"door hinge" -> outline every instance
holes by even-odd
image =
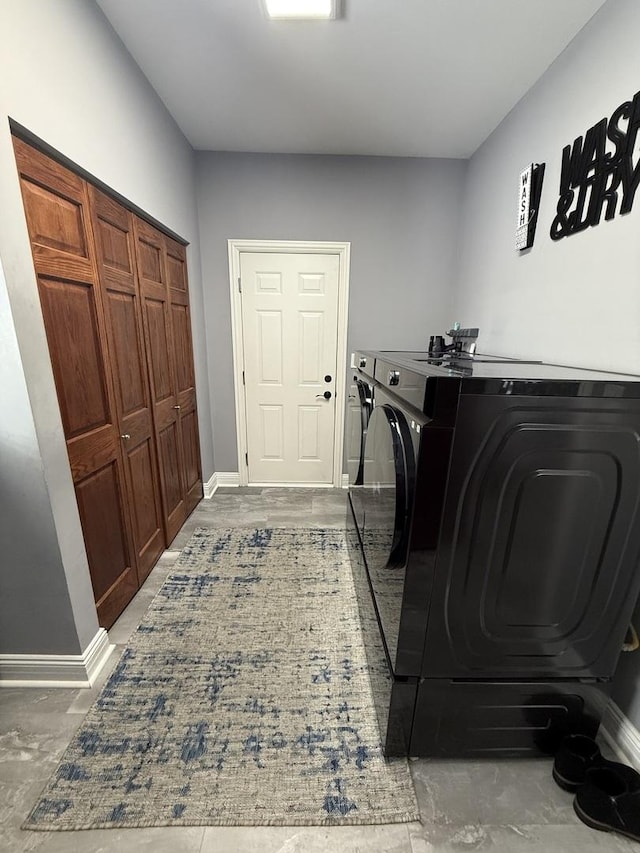
[[[248,467],[248,453],[245,453],[245,459],[247,467]]]
[[[239,276],[237,280],[238,285],[238,289],[239,293],[242,293],[241,280],[241,279]]]

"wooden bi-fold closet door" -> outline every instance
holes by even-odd
[[[159,463],[167,543],[172,540],[188,515],[203,496],[202,484],[187,283],[185,248],[136,216],[135,222],[137,262],[143,312],[156,440]]]
[[[89,190],[98,269],[103,299],[107,335],[110,351],[116,410],[120,432],[122,453],[131,513],[131,529],[140,583],[146,578],[164,549],[165,544],[146,358],[135,256],[135,244],[132,213],[92,185]]]
[[[182,478],[187,514],[191,512],[203,496],[195,386],[195,376],[193,355],[186,257],[186,248],[165,235],[165,262],[169,295],[172,341],[172,355],[174,362],[178,411],[178,433],[182,456]]]
[[[136,217],[135,225],[136,237],[136,250],[143,312],[156,440],[159,462],[165,526],[167,543],[173,539],[187,517],[187,512],[181,475],[182,461],[180,452],[177,393],[172,351],[172,338],[170,324],[169,301],[164,258],[164,235],[147,223]]]
[[[105,320],[90,224],[88,185],[81,178],[18,139],[13,140],[50,354],[100,624],[109,627],[139,588],[129,515],[130,511],[122,459],[121,440],[105,325]]]
[[[49,348],[100,624],[108,629],[135,594],[157,560],[202,496],[202,485],[187,282],[185,248],[89,182],[18,138],[13,139]]]

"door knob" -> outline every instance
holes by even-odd
[[[174,409],[179,411],[181,408],[181,406],[180,405],[177,405],[173,406],[173,410]]]
[[[326,391],[322,394],[316,395],[316,398],[320,398],[322,397],[327,400],[331,398],[332,395],[330,391]]]
[[[121,435],[121,439],[125,440],[129,440],[131,436],[127,433]]]

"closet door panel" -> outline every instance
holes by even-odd
[[[164,291],[166,286],[163,258],[163,235],[151,226],[137,218],[137,233],[138,237],[137,248],[137,261],[140,278],[147,286],[156,284]]]
[[[189,513],[202,498],[202,484],[197,420],[197,413],[195,409],[181,416],[181,428],[184,451],[184,472],[187,495],[187,504]]]
[[[173,422],[160,431],[159,436],[161,454],[165,465],[165,484],[169,505],[177,508],[182,502],[182,482],[180,474],[180,464],[178,450],[177,424]]]
[[[188,284],[185,247],[168,237],[165,238],[166,257],[167,279],[169,288],[175,293],[182,293],[186,295],[188,292]]]
[[[129,508],[121,461],[120,435],[110,371],[104,312],[98,281],[93,239],[90,226],[88,187],[82,179],[20,140],[13,139],[46,332],[90,571],[101,626],[109,628],[139,586],[130,531]]]
[[[106,375],[103,351],[98,330],[94,286],[90,281],[63,281],[40,275],[39,282],[41,303],[66,440],[106,426],[113,433],[107,396]]]
[[[195,390],[194,372],[191,349],[191,333],[189,319],[189,310],[187,305],[179,304],[173,302],[171,307],[173,328],[174,348],[176,363],[176,377],[178,394],[192,394]]]
[[[75,483],[118,458],[118,448],[111,434],[106,430],[96,430],[74,438],[67,442],[67,447],[72,475]]]
[[[147,335],[147,348],[154,408],[154,421],[161,480],[167,544],[174,538],[187,515],[180,472],[181,468],[178,433],[178,411],[169,356],[169,334],[166,302],[154,297],[145,298],[145,316]]]
[[[154,565],[159,555],[152,545],[155,539],[159,539],[159,553],[164,549],[164,535],[161,525],[161,512],[159,496],[159,485],[156,478],[155,467],[155,452],[152,440],[148,438],[140,442],[128,453],[128,459],[132,481],[135,485],[136,499],[133,507],[134,529],[134,538],[137,543],[141,543],[141,553],[152,560],[150,568]],[[153,553],[149,553],[152,548]]]
[[[116,392],[119,411],[122,417],[134,416],[146,410],[149,425],[151,421],[145,384],[143,353],[139,347],[138,324],[135,294],[110,289],[107,293],[107,305],[111,328],[112,351]]]
[[[173,361],[173,343],[164,254],[164,235],[137,217],[135,222],[137,265],[143,309],[146,349],[150,381],[154,428],[159,465],[163,510],[163,518],[167,544],[174,538],[187,516],[187,508],[184,485],[181,473],[183,467],[178,422],[179,406],[176,390],[176,379]]]
[[[179,436],[182,455],[182,474],[188,514],[203,497],[198,427],[193,353],[187,278],[186,255],[185,247],[170,238],[165,237],[167,274],[171,307],[171,327],[173,342],[174,370],[176,378],[177,401],[179,406]]]
[[[93,281],[95,273],[90,252],[89,237],[86,225],[86,208],[85,185],[83,180],[21,141],[14,138],[14,149],[20,174],[21,188],[35,265],[44,271],[72,279]]]
[[[104,298],[117,412],[128,493],[130,497],[132,531],[140,581],[146,578],[165,547],[159,479],[154,448],[154,436],[139,290],[135,261],[135,243],[131,213],[99,190],[91,186],[92,214],[98,261],[98,267]]]
[[[146,314],[150,360],[150,369],[154,401],[156,406],[168,400],[173,404],[175,395],[170,366],[166,300],[148,296],[145,301]]]
[[[124,533],[125,523],[122,513],[122,503],[120,498],[122,487],[120,466],[114,461],[94,472],[76,485],[76,494],[89,562],[92,569],[91,578],[100,624],[112,624],[138,588],[137,578],[128,558],[128,549]]]

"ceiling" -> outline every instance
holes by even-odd
[[[98,4],[194,148],[202,150],[444,157],[467,158],[473,153],[606,0],[344,0],[344,18],[331,22],[268,21],[258,0],[97,0]]]

